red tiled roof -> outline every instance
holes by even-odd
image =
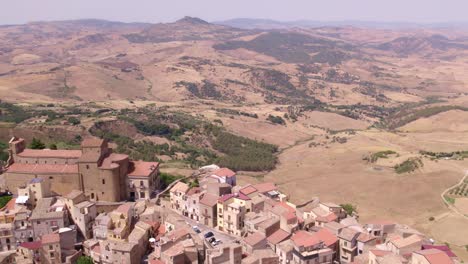
[[[192,187],[194,188],[190,188],[188,192],[186,194],[189,196],[196,194],[201,192],[202,189],[199,187]]]
[[[244,194],[247,195],[251,194],[257,191],[257,189],[251,185],[249,185],[239,190],[239,192]]]
[[[227,168],[221,168],[217,170],[212,173],[214,175],[221,177],[233,177],[237,174],[231,170]]]
[[[238,193],[236,197],[237,198],[241,200],[251,200],[251,198],[246,195],[242,193]]]
[[[159,166],[159,162],[150,162],[138,161],[134,161],[130,163],[128,176],[132,177],[148,177],[155,171],[156,171]]]
[[[303,230],[301,230],[297,232],[291,237],[292,242],[297,246],[299,247],[301,246],[308,247],[313,246],[320,243],[320,242],[317,236],[314,236],[313,234]]]
[[[282,229],[279,229],[276,231],[267,238],[268,242],[271,244],[275,245],[287,239],[290,235],[288,232]]]
[[[38,249],[42,247],[42,245],[41,241],[35,241],[33,242],[24,242],[19,245],[21,247],[28,248],[26,249],[34,250]]]
[[[376,237],[370,234],[366,233],[360,233],[358,237],[357,236],[357,240],[364,243],[370,241],[374,239],[376,239]]]
[[[128,159],[128,155],[123,154],[111,153],[110,155],[103,160],[100,166],[101,169],[111,169],[119,167],[118,162]],[[82,157],[86,159],[88,158],[92,158],[88,160],[87,161],[95,159],[99,159],[100,157],[99,155],[95,156],[92,154],[90,155],[87,156],[89,157]],[[132,165],[130,162],[129,166],[129,170]]]
[[[20,154],[19,152],[18,156],[23,157],[28,157],[47,158],[78,158],[82,155],[82,151],[80,150],[60,150],[40,149],[24,149]]]
[[[18,173],[29,173],[40,174],[55,173],[74,174],[78,173],[78,165],[74,164],[30,164],[14,163],[8,167],[7,172]]]
[[[222,203],[225,202],[230,199],[236,196],[235,194],[225,194],[218,198],[218,202]]]
[[[275,190],[277,190],[277,188],[275,184],[271,182],[264,182],[266,183],[262,183],[253,185],[253,187],[257,189],[259,193],[266,193]]]
[[[92,248],[92,251],[97,254],[101,254],[101,249],[98,243],[97,245]]]
[[[201,204],[212,207],[216,205],[218,200],[218,198],[217,196],[212,194],[206,193],[206,195],[205,193],[200,201],[200,205]]]
[[[121,205],[116,209],[115,210],[116,212],[123,213],[127,213],[129,211],[133,204],[131,203],[125,203]]]
[[[425,257],[430,264],[453,264],[453,262],[448,255],[444,252],[440,250],[436,249],[428,249],[426,250],[422,250],[414,252],[415,254],[419,254]]]
[[[369,251],[372,252],[375,256],[380,257],[391,254],[393,253],[391,251],[387,251],[383,250],[382,250],[373,249]]]
[[[246,243],[248,245],[252,246],[256,245],[262,241],[266,238],[263,234],[259,232],[256,232],[248,236],[244,239],[244,243]]]
[[[54,233],[52,234],[47,234],[42,236],[41,239],[42,243],[45,244],[54,243],[58,243],[60,242],[60,238],[59,234]]]
[[[316,221],[320,222],[324,222],[326,223],[336,221],[338,218],[335,213],[331,213],[325,216],[318,216],[316,217]]]
[[[457,257],[451,250],[448,246],[444,245],[422,245],[422,248],[423,250],[428,249],[437,249],[443,251],[450,257]]]
[[[324,228],[323,228],[316,232],[315,234],[321,242],[322,241],[328,247],[334,244],[338,241],[338,238],[332,233],[328,230]]]
[[[188,235],[189,233],[188,229],[184,228],[180,228],[182,229],[177,229],[170,232],[166,234],[167,238],[173,241],[179,240],[181,238]]]

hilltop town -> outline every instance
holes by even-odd
[[[116,153],[109,147],[107,139],[85,138],[79,150],[27,149],[25,139],[14,137],[9,142],[9,158],[3,170],[4,190],[0,198],[6,204],[0,210],[0,263],[127,263],[174,264],[185,263],[314,264],[350,263],[369,264],[438,264],[461,263],[449,246],[435,241],[412,227],[385,218],[361,222],[356,208],[349,204],[338,205],[310,195],[308,201],[296,205],[272,182],[260,181],[254,184],[238,185],[237,173],[230,169],[212,165],[200,167],[187,177],[164,181],[159,170],[159,163],[131,160],[128,155]]]

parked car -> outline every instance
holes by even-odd
[[[216,240],[216,239],[214,236],[208,239],[208,241],[209,243],[213,244]]]
[[[217,239],[215,239],[212,243],[211,241],[212,246],[216,246],[222,243],[222,241]]]
[[[192,229],[197,233],[201,233],[201,231],[198,226],[193,226]]]
[[[214,236],[213,232],[209,231],[210,232],[205,233],[204,237],[207,238],[213,237]]]

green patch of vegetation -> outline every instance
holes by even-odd
[[[87,256],[80,256],[77,260],[77,262],[75,263],[80,264],[92,264],[94,263],[91,257]]]
[[[222,108],[216,108],[215,111],[226,114],[234,115],[243,116],[254,118],[258,118],[258,116],[255,112],[254,114],[242,111],[232,109]]]
[[[452,158],[455,159],[463,159],[468,157],[468,151],[463,151],[445,152],[441,152],[423,151],[423,150],[419,152],[421,153],[419,154],[430,157],[434,159]]]
[[[352,215],[357,212],[357,207],[351,204],[347,203],[348,204],[342,204],[340,205],[346,213],[348,215]]]
[[[378,161],[378,159],[384,158],[383,159],[389,158],[388,157],[389,155],[393,155],[398,153],[397,152],[390,150],[385,150],[387,151],[382,151],[374,153],[373,153],[370,155],[363,158],[365,160],[371,163],[374,163]]]
[[[460,106],[452,105],[444,105],[442,106],[432,106],[421,108],[414,109],[410,107],[406,107],[396,112],[388,117],[386,122],[387,122],[386,126],[390,129],[395,129],[417,120],[421,118],[427,118],[438,114],[449,111],[454,110],[468,111],[468,108]]]
[[[280,116],[277,116],[269,115],[266,120],[274,124],[285,125],[286,125],[286,123],[284,119]]]
[[[450,204],[454,204],[455,202],[455,198],[450,197],[446,196],[444,198],[446,202]]]
[[[23,122],[23,121],[32,117],[31,113],[30,113],[19,106],[5,102],[0,102],[0,122],[4,122],[15,123],[17,124]]]
[[[278,150],[277,146],[271,144],[260,142],[240,136],[237,136],[227,132],[221,131],[213,133],[214,138],[212,141],[213,148],[225,154],[218,159],[218,164],[221,166],[230,168],[234,170],[259,171],[271,170],[275,167],[277,160],[276,156],[274,155]]]
[[[184,176],[180,176],[167,173],[162,172],[161,171],[159,175],[161,180],[162,185],[162,189],[164,189],[176,180],[184,178],[182,177]]]
[[[81,123],[80,119],[79,119],[76,117],[69,117],[67,120],[70,124],[75,125],[77,125]]]
[[[34,138],[33,138],[31,142],[29,147],[32,149],[45,149],[46,147],[46,146],[40,139]]]
[[[0,197],[0,208],[3,208],[12,198],[12,196],[4,196]]]
[[[400,164],[395,165],[394,169],[396,173],[400,174],[405,173],[410,173],[423,166],[424,165],[421,159],[419,158],[410,158]]]
[[[8,150],[8,144],[4,142],[0,141],[0,161],[4,161],[5,162],[7,161],[9,157]]]

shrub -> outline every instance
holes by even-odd
[[[57,150],[57,145],[53,143],[49,145],[49,149],[53,150]]]
[[[69,117],[68,120],[69,123],[73,125],[77,125],[81,123],[80,119],[79,119],[75,117]]]
[[[33,138],[31,143],[30,144],[30,148],[33,149],[45,149],[46,146],[45,145],[41,140],[34,138]]]
[[[94,263],[91,257],[87,256],[80,256],[77,260],[77,262],[75,263],[80,264],[92,264]]]
[[[284,119],[280,116],[276,116],[270,115],[267,117],[267,120],[274,124],[285,125],[286,123]]]
[[[434,221],[435,219],[432,215],[430,218],[429,216],[429,221]]]
[[[355,206],[351,204],[342,204],[340,205],[345,211],[347,215],[351,215],[355,212],[357,212],[357,210],[356,206]]]
[[[180,176],[174,175],[167,173],[160,172],[160,178],[162,182],[162,189],[166,188],[168,186],[175,181],[184,177]]]
[[[7,161],[9,157],[8,151],[7,153],[8,145],[5,143],[0,141],[0,161]]]
[[[402,163],[395,166],[394,168],[396,173],[400,174],[405,173],[409,173],[414,171],[419,168],[423,166],[423,163],[421,159],[419,158],[410,158],[408,159]]]

